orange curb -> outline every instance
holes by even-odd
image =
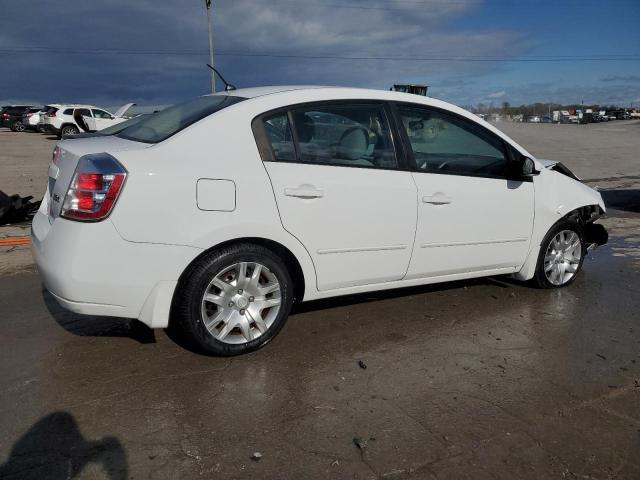
[[[31,243],[31,238],[29,237],[12,237],[10,238],[0,239],[0,247],[5,246],[5,247],[9,247],[23,245],[27,245]]]

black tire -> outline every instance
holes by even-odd
[[[25,128],[24,124],[20,120],[16,121],[11,125],[11,130],[15,132],[22,132],[26,129]]]
[[[582,227],[577,223],[571,220],[563,219],[556,223],[549,231],[541,243],[541,246],[536,266],[535,274],[533,280],[534,285],[540,288],[546,289],[553,288],[562,288],[567,286],[574,282],[581,270],[584,261],[586,250],[586,246],[584,240],[584,232]],[[550,244],[556,235],[564,230],[574,232],[578,235],[580,240],[581,252],[580,258],[574,275],[564,283],[560,284],[552,283],[547,277],[545,270],[545,255]]]
[[[283,326],[290,312],[293,301],[293,287],[291,277],[283,260],[269,249],[255,244],[243,243],[210,252],[199,259],[186,270],[181,278],[173,301],[170,327],[199,352],[214,356],[232,356],[250,352],[261,348],[274,338]],[[268,329],[258,337],[245,343],[237,344],[226,343],[214,337],[205,326],[201,316],[202,299],[212,279],[222,271],[240,262],[255,262],[264,265],[277,279],[280,285],[280,310]]]
[[[60,139],[67,136],[71,136],[75,135],[79,133],[79,131],[77,127],[73,125],[66,125],[61,128],[59,135]]]

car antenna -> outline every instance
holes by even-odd
[[[236,90],[235,86],[227,82],[221,74],[214,67],[207,63],[206,65],[212,70],[215,72],[215,73],[225,85],[225,91],[229,91]]]

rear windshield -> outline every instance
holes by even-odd
[[[135,141],[147,143],[158,143],[177,133],[190,125],[212,114],[229,106],[245,100],[243,97],[222,95],[218,96],[205,96],[183,103],[175,105],[152,115],[126,128],[116,136]]]

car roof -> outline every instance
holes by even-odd
[[[302,90],[324,88],[331,88],[325,86],[303,85],[281,85],[277,86],[266,86],[242,88],[233,90],[219,92],[211,95],[219,95],[236,96],[246,98],[253,98],[261,96],[285,92],[295,90]]]
[[[303,95],[307,92],[314,97],[326,97],[325,100],[334,95],[339,99],[351,95],[355,98],[368,98],[374,100],[384,100],[414,103],[419,103],[448,109],[451,108],[461,110],[456,106],[432,97],[390,90],[371,89],[352,87],[309,85],[286,85],[282,86],[271,86],[244,88],[214,94],[242,97],[248,99],[257,99],[272,96],[280,96],[287,93],[293,93]]]
[[[309,102],[319,102],[335,100],[361,100],[390,101],[411,104],[419,104],[444,110],[469,119],[480,124],[493,133],[517,146],[523,155],[534,158],[531,154],[495,127],[468,111],[453,104],[427,96],[389,90],[369,89],[350,87],[302,85],[293,85],[291,86],[276,86],[245,88],[214,94],[247,98],[247,101],[237,103],[229,109],[239,109],[248,108],[252,115],[284,107]]]
[[[283,105],[287,105],[289,96],[300,98],[305,97],[313,98],[317,101],[332,100],[335,96],[335,100],[348,98],[392,101],[422,104],[456,111],[460,113],[462,109],[452,104],[431,97],[390,90],[371,89],[352,87],[308,85],[292,85],[290,86],[274,86],[243,88],[215,94],[242,97],[253,101],[266,100],[270,98],[281,100]],[[471,115],[470,113],[465,111],[465,115]]]
[[[60,108],[98,108],[93,105],[79,104],[59,104]]]

